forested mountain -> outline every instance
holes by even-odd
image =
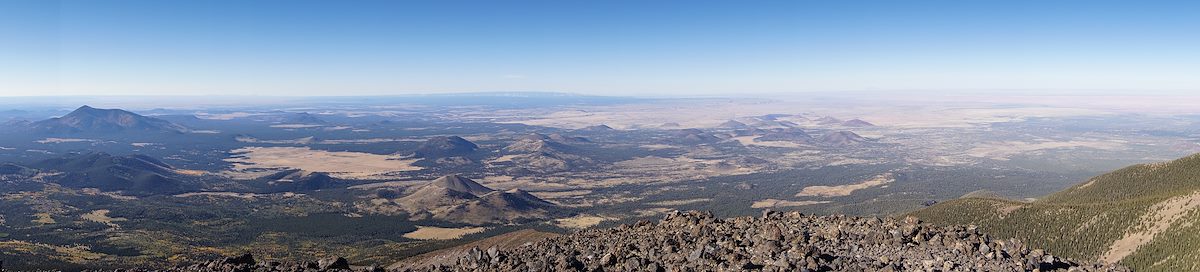
[[[976,224],[996,235],[1028,240],[1038,246],[1073,257],[1094,259],[1125,264],[1137,270],[1152,271],[1196,271],[1200,266],[1200,211],[1200,153],[1170,162],[1136,165],[1098,176],[1080,184],[1031,202],[1027,202],[985,197],[970,197],[949,201],[912,213],[922,219],[942,224]]]

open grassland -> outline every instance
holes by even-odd
[[[838,196],[846,196],[858,190],[884,185],[896,181],[892,174],[888,173],[889,174],[883,174],[861,182],[853,184],[834,186],[810,186],[806,187],[796,195],[797,197],[812,196],[831,197]]]
[[[305,147],[247,147],[230,151],[236,155],[225,160],[233,164],[236,170],[244,171],[254,169],[300,169],[311,172],[325,172],[338,177],[368,179],[378,175],[401,171],[415,171],[423,168],[412,165],[415,159],[407,159],[395,156],[381,155],[359,152],[341,152],[317,150]]]
[[[416,230],[402,235],[406,238],[421,240],[444,240],[459,239],[466,235],[478,233],[485,231],[488,228],[480,227],[471,227],[449,228],[425,226],[417,226]]]

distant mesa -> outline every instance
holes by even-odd
[[[843,146],[854,145],[863,143],[867,142],[867,139],[853,132],[849,131],[838,131],[834,132],[827,133],[819,140],[824,144],[836,146]]]
[[[414,153],[417,157],[426,158],[438,158],[460,156],[468,155],[473,153],[479,148],[476,144],[458,136],[437,136],[429,139],[420,145]]]
[[[829,116],[825,116],[815,120],[818,124],[823,125],[837,125],[842,123],[843,121],[837,118],[836,118]]]
[[[83,106],[62,117],[53,118],[28,124],[35,130],[54,133],[106,133],[130,131],[183,133],[189,131],[186,127],[165,120],[139,115],[128,111],[117,109],[99,109],[88,106]]]
[[[578,130],[584,131],[597,132],[601,132],[612,131],[616,129],[604,124],[599,125],[589,126]]]
[[[669,122],[660,125],[659,128],[670,129],[679,128],[682,126],[678,123],[673,122]]]
[[[842,123],[843,126],[850,127],[873,127],[877,125],[875,125],[866,121],[859,119],[851,119],[853,120],[848,120]]]

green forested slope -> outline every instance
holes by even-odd
[[[1022,202],[993,198],[970,197],[948,201],[911,213],[924,220],[941,224],[976,224],[995,235],[1022,239],[1030,243],[1067,256],[1086,259],[1100,259],[1116,241],[1127,235],[1139,233],[1152,233],[1153,239],[1146,243],[1135,243],[1136,250],[1119,261],[1137,270],[1154,271],[1200,271],[1200,215],[1192,204],[1200,200],[1193,194],[1200,190],[1200,154],[1169,162],[1131,166],[1096,177],[1088,181],[1032,202]],[[1178,217],[1163,217],[1166,211],[1177,211]],[[1155,223],[1164,227],[1150,232]]]

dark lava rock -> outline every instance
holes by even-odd
[[[1052,255],[1040,249],[1033,249],[1016,239],[995,239],[972,226],[935,226],[910,217],[901,219],[840,216],[818,216],[766,210],[760,216],[720,219],[707,212],[671,212],[658,222],[643,221],[607,229],[589,229],[530,243],[511,249],[473,248],[461,255],[427,267],[407,268],[399,271],[716,271],[1080,271],[1128,272],[1128,268],[1114,264],[1088,263]],[[249,254],[238,257],[158,271],[352,271],[343,257],[296,263],[254,262]],[[377,266],[353,269],[353,271],[381,271]]]
[[[341,257],[337,257],[333,258],[324,259],[319,262],[319,269],[323,270],[340,269],[351,269],[347,260]]]
[[[646,221],[607,229],[586,230],[529,244],[510,250],[479,250],[443,264],[408,271],[725,271],[740,270],[767,271],[1081,271],[1130,271],[1124,267],[1110,264],[1086,263],[1045,254],[1042,250],[1031,249],[1019,240],[994,239],[971,226],[940,227],[922,223],[915,218],[864,218],[844,216],[815,216],[792,212],[787,213],[765,210],[760,217],[716,218],[708,212],[672,212],[656,223]]]

